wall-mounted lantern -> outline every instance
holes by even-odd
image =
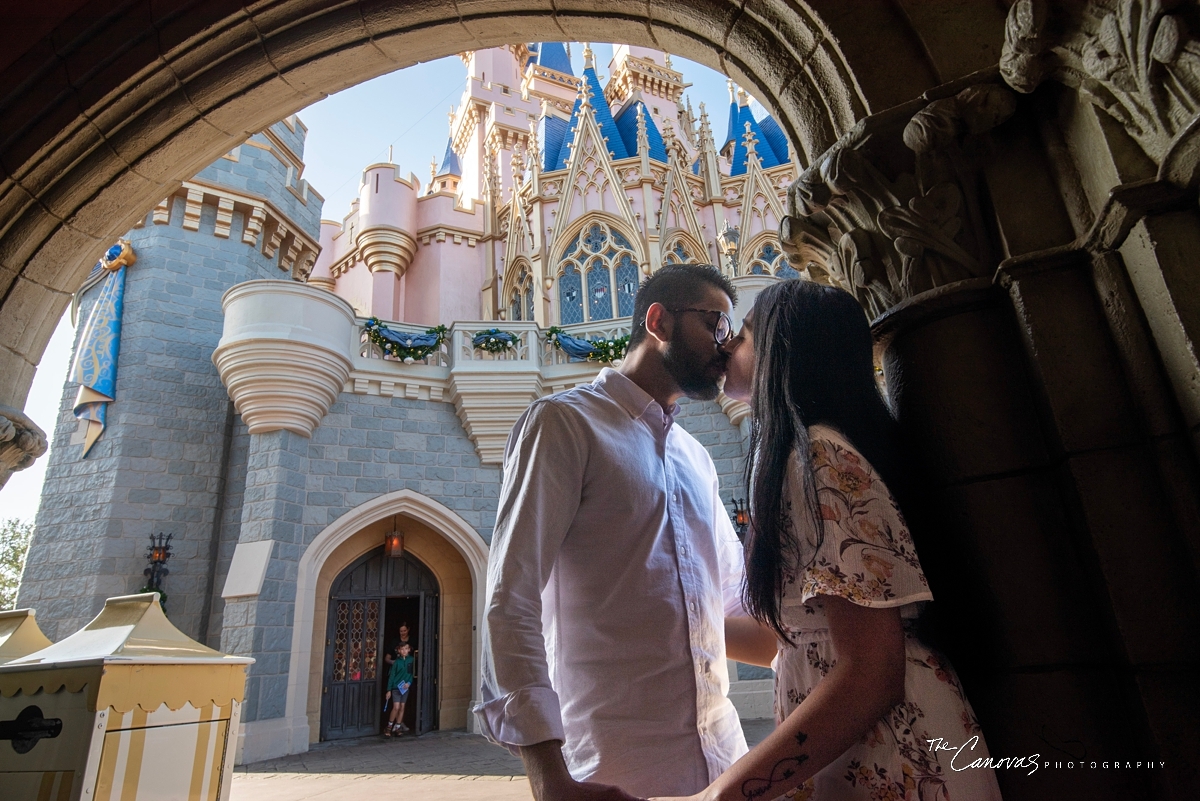
[[[745,500],[735,498],[731,502],[733,509],[731,516],[731,521],[740,540],[744,540],[745,535],[748,529],[750,518],[749,511]]]
[[[170,544],[174,534],[164,534],[160,532],[158,535],[150,534],[150,544],[146,550],[146,557],[150,564],[142,573],[148,577],[146,585],[142,588],[141,592],[158,592],[160,596],[160,602],[165,612],[167,594],[163,590],[161,584],[162,579],[170,573],[166,564],[172,553]]]
[[[398,531],[393,531],[385,535],[385,541],[384,545],[385,555],[390,558],[397,558],[403,556],[404,552],[404,538],[402,533]]]
[[[740,232],[738,227],[730,225],[727,219],[717,237],[718,244],[723,254],[729,259],[731,272],[733,276],[738,276],[738,262],[737,258],[740,238]]]

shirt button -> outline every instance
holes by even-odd
[[[671,497],[672,502],[676,502],[677,500],[677,495],[673,493]]]
[[[695,603],[690,601],[689,606],[689,607],[691,611],[695,611]]]

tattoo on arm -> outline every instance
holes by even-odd
[[[768,779],[754,778],[744,781],[741,787],[742,796],[746,799],[758,799],[766,796],[772,787],[777,784],[793,777],[801,765],[808,760],[808,755],[802,753],[792,757],[787,757],[777,762],[772,768]],[[808,737],[805,733],[798,732],[795,737],[798,747],[802,747]]]

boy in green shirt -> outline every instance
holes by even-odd
[[[392,662],[388,678],[388,696],[391,703],[391,712],[383,737],[391,737],[409,730],[402,722],[408,693],[413,679],[413,659],[411,645],[402,642],[398,649],[398,656]]]

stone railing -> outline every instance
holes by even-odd
[[[452,402],[483,463],[500,464],[509,432],[520,415],[537,397],[591,381],[603,366],[596,362],[572,359],[546,340],[545,332],[532,322],[460,321],[453,324],[440,346],[424,359],[409,362],[384,354],[368,337],[364,318],[355,317],[348,303],[325,290],[289,281],[253,281],[233,287],[225,296],[225,332],[213,358],[237,408],[253,434],[285,429],[310,436],[339,393],[403,398],[411,401]],[[563,327],[567,334],[581,339],[614,338],[629,334],[629,317]],[[494,328],[516,335],[517,343],[513,350],[492,352],[473,346],[476,335]],[[424,335],[428,326],[382,321],[391,331]]]

